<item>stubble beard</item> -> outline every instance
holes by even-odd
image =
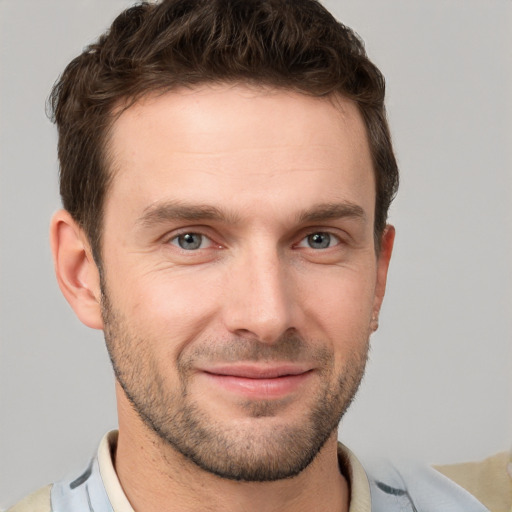
[[[362,340],[360,352],[349,355],[344,373],[333,379],[334,365],[332,353],[324,348],[315,348],[315,343],[307,343],[295,333],[284,336],[273,344],[264,344],[254,340],[237,338],[221,344],[204,341],[189,351],[184,351],[177,360],[179,383],[178,389],[169,389],[151,351],[151,341],[138,336],[131,330],[127,321],[113,308],[103,286],[102,305],[105,340],[116,377],[129,401],[146,426],[167,445],[204,470],[225,479],[253,482],[275,481],[296,476],[311,463],[329,438],[337,429],[340,420],[354,398],[364,373],[368,352],[368,336]],[[315,362],[322,384],[315,396],[310,409],[301,421],[276,423],[271,420],[287,405],[278,400],[248,400],[239,404],[250,421],[229,425],[203,411],[190,392],[191,368],[199,358],[203,361],[295,361],[306,358]]]

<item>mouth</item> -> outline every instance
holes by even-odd
[[[305,366],[285,364],[281,365],[260,365],[240,364],[238,365],[222,366],[202,369],[201,372],[210,384],[220,388],[228,392],[243,395],[248,398],[261,399],[277,399],[294,393],[313,375],[313,368]]]

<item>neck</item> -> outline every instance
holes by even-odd
[[[243,510],[249,512],[313,512],[348,511],[349,490],[346,478],[339,472],[336,431],[333,433],[311,464],[296,477],[270,482],[239,482],[222,478],[203,470],[175,450],[145,426],[128,403],[121,403],[119,409],[119,437],[115,460],[115,468],[125,494],[136,512],[202,512],[206,510],[232,512]]]

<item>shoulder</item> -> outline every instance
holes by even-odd
[[[49,485],[40,489],[26,497],[16,504],[7,510],[7,512],[51,512],[51,507],[50,494],[52,485]]]
[[[489,508],[455,481],[426,465],[408,460],[391,461],[380,458],[363,458],[362,464],[344,445],[339,444],[338,452],[341,471],[347,476],[351,486],[351,499],[350,512],[389,512],[393,511],[410,512],[418,511],[427,512],[483,512],[509,510],[500,508]]]
[[[440,466],[436,466],[435,469],[475,496],[480,501],[486,505],[490,510],[510,510],[512,507],[512,476],[509,472],[508,468],[511,463],[510,454],[503,452],[480,461],[446,465]]]
[[[469,492],[450,479],[428,466],[411,461],[393,461],[377,460],[365,465],[370,485],[373,512],[387,512],[393,510],[435,512],[489,512],[488,508]]]

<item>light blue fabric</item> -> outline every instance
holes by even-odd
[[[372,512],[387,512],[391,511],[410,512],[489,512],[489,510],[465,490],[438,472],[431,468],[408,461],[393,464],[384,460],[363,464],[369,480],[372,504]]]
[[[51,498],[52,512],[114,512],[102,481],[97,458],[95,456],[87,468],[79,477],[72,480],[65,480],[54,484],[51,491]]]
[[[488,512],[490,511],[466,491],[436,471],[428,467],[408,462],[392,463],[382,460],[363,465],[369,479],[372,505],[371,512]],[[65,480],[54,484],[51,493],[52,512],[114,512],[102,481],[96,456],[87,468],[79,477],[72,480]]]

